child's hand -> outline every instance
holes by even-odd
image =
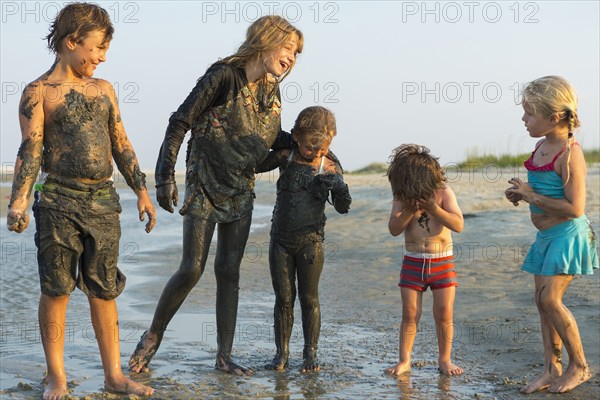
[[[137,205],[139,213],[139,217],[140,221],[145,221],[145,214],[149,215],[148,216],[148,221],[146,225],[145,232],[150,233],[154,227],[156,223],[156,212],[154,207],[148,196],[146,191],[144,191],[145,195],[140,196],[138,199]]]
[[[522,196],[520,194],[512,192],[512,191],[515,187],[516,186],[512,186],[507,189],[506,189],[504,193],[506,198],[515,206],[519,206],[519,201],[523,200]]]
[[[436,200],[435,196],[431,196],[430,198],[426,199],[417,199],[416,203],[419,209],[423,211],[427,212],[431,214],[433,210],[437,207]]]
[[[529,197],[535,193],[528,183],[524,182],[520,179],[515,177],[509,180],[508,183],[512,185],[505,192],[507,198],[514,204],[521,200],[525,201],[529,203]]]
[[[22,211],[16,210],[12,208],[8,210],[7,217],[7,227],[9,231],[13,231],[18,233],[22,233],[28,226],[30,218],[26,210]]]
[[[401,211],[404,212],[412,214],[416,214],[420,212],[421,211],[418,204],[417,205],[417,201],[413,200],[404,200],[402,203]]]

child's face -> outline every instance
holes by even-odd
[[[76,74],[82,77],[92,77],[97,66],[106,60],[106,52],[109,50],[110,42],[104,42],[104,31],[98,30],[90,32],[84,40],[80,43],[67,42],[67,52],[66,56],[69,64]]]
[[[530,136],[534,138],[538,138],[543,137],[551,133],[556,129],[557,125],[553,120],[552,116],[548,118],[542,116],[538,114],[534,114],[533,110],[525,105],[523,105],[524,113],[522,118],[528,131]]]
[[[331,140],[327,138],[319,137],[312,137],[308,136],[299,139],[295,138],[298,145],[298,149],[301,157],[308,161],[312,161],[317,158],[320,158],[327,155],[331,142]]]
[[[263,57],[266,72],[278,77],[282,76],[287,71],[294,65],[296,55],[298,47],[297,38],[294,34],[290,39],[280,47],[264,54]]]

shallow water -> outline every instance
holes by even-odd
[[[437,351],[429,291],[424,298],[423,315],[414,348],[412,371],[395,380],[381,372],[397,361],[398,333],[401,303],[396,283],[401,252],[400,239],[390,237],[386,230],[390,201],[388,187],[357,187],[352,190],[354,202],[349,216],[335,215],[329,206],[325,245],[327,256],[320,287],[322,326],[319,354],[322,372],[301,375],[302,331],[298,304],[291,344],[290,367],[284,374],[262,369],[274,354],[272,311],[274,300],[268,269],[268,229],[274,196],[273,182],[258,182],[253,226],[243,263],[238,323],[234,345],[235,360],[256,370],[254,377],[235,377],[213,370],[216,347],[214,308],[215,290],[212,249],[205,273],[167,329],[163,344],[152,362],[150,372],[136,375],[135,379],[152,385],[157,390],[153,398],[190,400],[199,398],[264,399],[463,399],[510,399],[522,397],[517,392],[525,376],[530,379],[541,369],[542,355],[530,277],[518,271],[518,265],[535,232],[529,221],[526,208],[498,210],[496,203],[465,197],[466,224],[464,232],[455,238],[459,286],[455,308],[455,335],[452,359],[467,370],[464,376],[448,378],[437,374]],[[32,226],[20,236],[0,229],[2,244],[0,275],[0,396],[4,399],[40,398],[45,364],[37,323],[38,279]],[[122,362],[123,368],[143,331],[149,326],[156,303],[166,281],[177,267],[181,256],[181,216],[160,211],[155,231],[147,235],[138,219],[133,194],[120,190],[123,208],[119,266],[127,276],[127,287],[118,300]],[[65,355],[66,368],[73,398],[122,398],[102,392],[103,376],[85,297],[77,289],[72,295],[68,310]],[[599,363],[599,274],[574,281],[568,304],[578,319],[591,366],[597,377]],[[561,399],[598,398],[600,392],[599,380],[595,378]],[[593,216],[598,213],[598,201],[590,205]],[[544,393],[522,398],[541,399],[549,395]],[[598,233],[598,218],[591,220]]]

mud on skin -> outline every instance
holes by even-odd
[[[18,190],[13,190],[24,186],[27,180],[34,180],[37,175],[41,162],[40,157],[36,155],[41,153],[42,142],[39,140],[34,141],[33,138],[29,138],[22,142],[18,151],[18,157],[21,163],[17,173],[14,177],[15,186],[14,184],[9,203],[9,208],[11,208],[18,194]],[[37,136],[34,132],[33,137]]]
[[[112,173],[111,141],[108,121],[111,104],[107,95],[102,95],[91,98],[87,98],[72,88],[65,96],[65,104],[58,106],[52,119],[46,124],[44,141],[43,170],[52,175],[75,179],[101,180],[110,177]]]

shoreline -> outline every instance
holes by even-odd
[[[319,357],[323,369],[318,373],[300,374],[303,344],[300,307],[296,302],[289,369],[282,374],[264,370],[264,366],[273,356],[273,293],[268,265],[269,224],[251,232],[241,268],[239,312],[233,354],[235,360],[257,370],[250,378],[227,375],[214,370],[216,347],[214,248],[209,252],[206,270],[170,324],[161,347],[150,365],[150,372],[131,376],[137,381],[149,384],[157,390],[152,399],[193,400],[200,398],[262,399],[337,398],[362,400],[367,392],[372,398],[424,400],[432,399],[545,400],[549,395],[546,391],[521,396],[519,387],[535,378],[543,368],[543,351],[532,276],[520,270],[523,254],[536,236],[526,206],[514,207],[502,196],[506,180],[467,174],[451,183],[466,217],[465,231],[453,236],[457,251],[458,284],[454,313],[453,361],[465,369],[464,376],[446,377],[437,374],[437,351],[430,290],[423,295],[423,314],[415,343],[411,372],[397,379],[383,374],[383,370],[398,361],[398,332],[401,321],[401,297],[397,284],[403,239],[391,237],[386,229],[392,196],[385,176],[345,176],[354,200],[349,214],[339,215],[328,205],[324,247],[326,256],[319,288],[322,317]],[[7,249],[0,273],[3,329],[0,398],[27,400],[42,395],[45,364],[37,329],[37,269],[32,225],[20,237],[4,229],[2,237]],[[158,225],[151,235],[146,235],[135,211],[135,196],[128,190],[122,194],[122,235],[119,266],[127,276],[127,287],[118,300],[122,364],[124,370],[142,332],[149,327],[161,291],[181,260],[181,216],[158,210]],[[85,296],[78,289],[72,294],[67,319],[70,337],[65,349],[65,365],[73,399],[127,399],[102,392],[103,376],[96,345],[90,330],[89,309]],[[600,272],[590,276],[576,276],[563,301],[576,317],[593,378],[573,391],[559,396],[565,400],[600,398]],[[587,211],[597,232],[600,224],[600,170],[588,173]],[[255,205],[272,207],[275,196],[275,180],[267,177],[257,180]],[[270,214],[255,219],[260,224],[270,221]]]

